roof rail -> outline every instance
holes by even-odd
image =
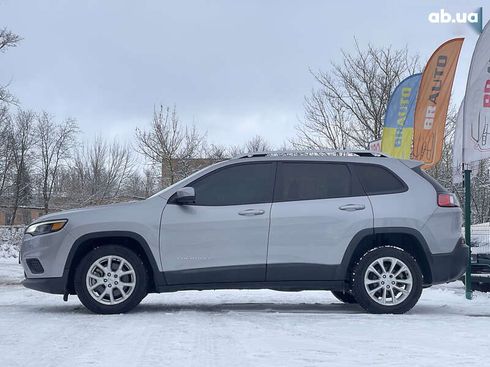
[[[290,150],[274,151],[252,152],[248,153],[235,157],[235,159],[250,158],[258,157],[275,156],[320,156],[324,155],[341,156],[345,156],[354,155],[362,157],[385,157],[389,158],[390,156],[384,153],[375,151],[365,150],[349,150],[325,149],[323,150]]]

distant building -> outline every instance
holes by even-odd
[[[40,207],[32,206],[19,206],[16,213],[15,219],[13,225],[25,225],[30,223],[44,214],[44,208]],[[0,205],[0,225],[10,225],[13,213],[13,208],[10,206]],[[49,212],[53,212],[58,211],[57,209],[50,209]]]

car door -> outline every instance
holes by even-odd
[[[359,183],[352,175],[348,165],[342,162],[278,162],[274,201],[272,207],[267,266],[267,281],[304,280],[334,280],[339,265],[349,243],[358,232],[365,229],[372,230],[373,222],[373,215],[370,202]]]
[[[161,226],[161,257],[166,279],[169,284],[209,283],[224,282],[265,281],[268,234],[276,164],[272,162],[251,162],[229,165],[215,170],[187,185],[195,190],[195,205],[177,205],[170,200],[163,212]]]

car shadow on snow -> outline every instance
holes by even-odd
[[[152,314],[167,314],[188,312],[199,313],[219,314],[236,313],[267,313],[288,314],[292,313],[299,314],[346,315],[370,315],[357,305],[337,303],[322,304],[318,303],[231,303],[214,304],[194,303],[173,303],[169,304],[161,303],[142,303],[130,312],[131,315]],[[463,316],[475,318],[490,318],[490,314],[482,313],[466,313],[461,310],[445,305],[436,306],[424,305],[417,305],[405,315],[407,316],[423,316],[431,317],[435,315],[440,316]],[[36,305],[36,312],[48,314],[66,314],[89,315],[97,316],[80,304],[72,304],[46,305]],[[370,316],[381,317],[384,315],[371,315]],[[29,311],[33,311],[31,307]]]
[[[210,304],[195,303],[183,304],[160,304],[149,303],[140,305],[131,313],[143,313],[164,312],[168,313],[185,312],[219,313],[238,312],[243,312],[247,313],[251,312],[266,313],[322,313],[342,314],[363,313],[363,310],[357,305],[349,305],[338,303],[325,304],[315,303],[307,304],[309,303],[232,303]]]
[[[313,314],[360,314],[365,313],[359,305],[349,305],[338,303],[324,304],[314,303],[310,304],[304,303],[227,303],[217,304],[187,303],[183,304],[175,303],[170,304],[160,303],[142,303],[128,313],[133,314],[164,313],[196,312],[201,313],[227,313],[231,312],[250,313],[290,313]],[[49,305],[37,305],[37,312],[42,313],[69,314],[83,314],[94,315],[80,304],[71,304]]]

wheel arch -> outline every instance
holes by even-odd
[[[84,256],[94,248],[110,244],[115,244],[123,246],[133,251],[141,258],[148,270],[148,292],[156,292],[163,282],[164,284],[163,274],[159,270],[154,257],[146,240],[140,235],[134,232],[126,231],[105,231],[86,234],[78,238],[73,244],[68,255],[65,265],[63,275],[65,279],[65,292],[71,294],[75,294],[74,285],[74,277],[77,265]]]
[[[352,271],[356,263],[367,251],[380,246],[394,246],[403,249],[414,257],[422,272],[424,285],[432,285],[431,253],[427,244],[424,238],[420,232],[412,228],[404,227],[379,227],[381,228],[366,229],[361,231],[356,234],[349,244],[343,258],[339,271],[339,277],[343,279],[349,279]]]

